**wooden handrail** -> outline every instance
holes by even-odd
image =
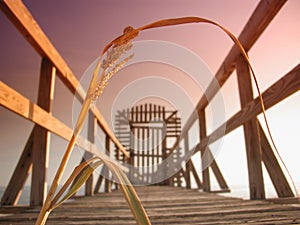
[[[0,8],[4,13],[16,27],[25,38],[39,54],[42,58],[48,58],[56,69],[57,73],[59,77],[72,93],[81,101],[85,98],[86,93],[84,89],[76,78],[71,70],[55,48],[34,19],[30,13],[21,1],[9,0],[2,0],[0,3]],[[130,157],[130,156],[115,136],[111,130],[103,117],[101,113],[97,108],[92,110],[98,121],[98,123],[106,134],[108,134],[111,139],[118,147],[123,153],[126,157]]]
[[[207,143],[212,143],[217,140],[221,138],[225,133],[219,131],[224,131],[224,127],[226,125],[225,134],[227,134],[243,124],[250,119],[257,116],[259,114],[263,112],[261,107],[259,98],[257,97],[246,105],[238,112],[230,118],[223,124],[208,136],[200,141],[200,143],[196,145],[196,151],[204,148],[209,144]],[[297,66],[267,89],[262,95],[265,103],[266,110],[270,108],[286,98],[300,90],[300,63]]]
[[[262,173],[261,163],[264,163],[279,197],[292,197],[293,193],[270,145],[256,117],[262,110],[260,98],[253,99],[251,82],[248,64],[244,64],[239,48],[234,45],[231,49],[212,80],[196,107],[197,116],[192,113],[182,130],[183,135],[174,143],[173,150],[177,147],[178,143],[184,138],[186,152],[189,148],[188,141],[188,132],[198,118],[200,125],[200,142],[196,144],[194,154],[201,149],[201,159],[205,158],[206,153],[212,160],[210,167],[222,189],[227,190],[228,186],[216,162],[211,155],[208,145],[219,139],[236,128],[243,125],[245,134],[250,139],[245,139],[247,153],[251,152],[251,155],[247,154],[248,165],[250,194],[251,199],[264,198],[264,183]],[[43,59],[49,63],[49,68],[56,69],[58,76],[75,97],[81,102],[85,100],[86,92],[71,70],[31,15],[21,0],[0,0],[0,8]],[[46,135],[49,131],[67,140],[71,138],[73,130],[51,114],[51,109],[46,110],[41,107],[42,98],[37,105],[0,81],[0,105],[31,121],[36,125],[32,134],[36,139],[29,138],[16,169],[23,167],[22,160],[26,160],[26,154],[42,149],[38,146],[31,146],[39,137],[42,132],[37,133],[39,127]],[[238,79],[242,109],[207,136],[205,109],[216,94],[237,67]],[[261,0],[238,38],[247,52],[248,52],[287,0]],[[110,141],[114,142],[117,151],[116,160],[120,158],[120,151],[124,154],[123,161],[130,156],[109,127],[100,111],[94,107],[90,107],[91,124],[87,139],[78,135],[77,145],[86,150],[86,154],[93,154],[108,157],[98,150],[93,142],[97,123],[101,127],[106,136],[105,140],[106,150],[109,151]],[[262,93],[266,110],[296,92],[300,90],[300,64]],[[23,177],[19,182],[10,182],[5,194],[11,194],[12,198],[3,198],[1,202],[16,202],[30,170],[31,164],[37,165],[40,160],[40,154],[35,155],[27,161]],[[209,167],[203,169],[203,184],[197,184],[206,191],[210,191]],[[187,187],[191,187],[190,180],[190,172],[194,173],[195,178],[198,177],[191,161],[187,164],[185,176]],[[46,187],[44,175],[39,172],[41,179],[35,180],[36,185],[32,185],[32,194],[40,187],[40,181],[45,182],[41,186]],[[90,179],[86,190],[89,195],[93,195],[92,179]],[[43,195],[36,194],[36,201],[37,205],[43,202]],[[95,189],[96,193],[103,179],[100,176]],[[110,191],[111,182],[105,182],[105,190]],[[47,92],[45,97],[50,105],[52,99]],[[17,183],[19,185],[10,193],[9,189]],[[19,172],[15,171],[12,179],[17,179]],[[45,147],[45,151],[41,156],[46,156],[48,151]],[[249,80],[243,78],[246,74]],[[44,96],[41,92],[39,98]],[[40,167],[35,167],[38,172]],[[203,151],[206,147],[208,151]],[[242,88],[246,85],[247,89]],[[255,141],[252,140],[255,135]],[[43,72],[41,75],[44,79]],[[47,170],[46,166],[43,171]]]
[[[258,5],[245,26],[243,30],[239,36],[239,39],[242,44],[247,52],[248,52],[278,12],[287,0],[262,0]],[[215,79],[209,85],[205,93],[201,98],[197,104],[196,110],[199,111],[207,106],[209,101],[213,98],[218,91],[223,85],[232,73],[235,68],[237,58],[240,54],[239,49],[234,45],[219,68],[215,75]],[[186,133],[191,128],[193,124],[197,119],[194,114],[190,116],[183,128],[182,133]]]
[[[16,91],[5,84],[0,80],[0,105],[1,105],[15,113],[32,122],[69,141],[72,135],[72,129],[43,109]],[[82,136],[78,135],[76,143],[78,146],[87,151],[96,155],[99,154],[100,151],[95,144],[92,143]]]

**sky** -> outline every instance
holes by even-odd
[[[104,45],[121,34],[124,28],[129,25],[136,27],[161,19],[186,16],[196,16],[208,18],[218,22],[238,36],[259,1],[255,0],[231,0],[221,1],[189,0],[185,1],[175,0],[158,1],[123,0],[54,1],[23,0],[26,6],[78,79],[82,78],[86,69],[99,55]],[[300,32],[298,28],[300,24],[300,0],[290,0],[283,7],[279,13],[248,54],[256,73],[262,92],[299,63],[300,59]],[[32,101],[36,103],[38,87],[40,63],[40,57],[23,38],[9,21],[4,14],[0,12],[0,66],[1,70],[0,77],[1,81],[12,87]],[[138,41],[147,40],[157,40],[170,42],[190,50],[200,57],[214,75],[233,44],[224,33],[211,25],[197,24],[145,31],[137,39]],[[299,129],[300,94],[297,93],[270,109],[267,113],[272,133],[279,150],[295,181],[300,183],[300,175],[298,167],[299,155]],[[1,146],[0,151],[0,185],[5,186],[8,182],[32,128],[32,123],[23,119],[4,108],[0,106],[0,122],[2,130],[0,137]],[[245,151],[242,129],[238,128],[224,138],[221,146],[218,152],[217,161],[229,185],[247,184],[247,171]],[[60,80],[56,78],[55,95],[53,109],[53,114],[72,127],[72,111],[73,97],[63,86]],[[240,109],[236,77],[234,73],[225,84],[221,91],[225,103],[226,117],[227,119]],[[50,183],[66,145],[66,142],[52,134],[48,179]],[[111,83],[107,88],[107,92],[120,89],[124,85],[137,77],[124,76],[119,79],[112,79]],[[81,153],[75,150],[67,170],[71,170],[81,158]],[[99,110],[108,117],[110,113],[106,108],[105,97]],[[199,98],[201,93],[194,93],[193,99]],[[269,181],[266,173],[264,174],[267,184]],[[196,142],[198,138],[194,138],[190,142]],[[167,68],[164,74],[168,74]]]

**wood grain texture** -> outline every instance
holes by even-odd
[[[256,41],[260,36],[276,15],[287,0],[261,0],[258,5],[246,24],[238,38],[242,44],[246,51],[249,51]],[[198,103],[196,108],[198,111],[205,108],[208,104],[208,103],[215,95],[223,85],[231,74],[234,71],[237,57],[240,55],[240,50],[234,45],[229,52],[221,65],[215,75],[215,79],[211,81],[211,82],[204,94],[200,99]],[[193,114],[187,121],[183,128],[183,133],[186,133],[191,127],[197,118]]]
[[[284,76],[267,89],[266,91],[262,93],[262,97],[263,97],[266,110],[270,108],[300,90],[300,63],[297,66]],[[208,143],[212,143],[235,129],[240,126],[247,121],[261,113],[262,113],[261,105],[258,97],[254,99],[254,100],[250,102],[238,112],[230,118],[223,124],[204,139],[196,146],[197,151],[205,147]],[[221,132],[224,130],[224,126],[226,127],[225,132]]]
[[[30,206],[41,206],[46,198],[47,186],[47,180],[46,176],[48,167],[49,154],[50,146],[50,132],[44,128],[36,124],[35,131],[33,137],[33,141],[32,150],[33,154],[32,159],[32,176],[31,183]],[[52,104],[54,96],[54,91],[56,71],[51,62],[47,58],[43,58],[41,64],[40,77],[38,95],[38,99],[37,104],[43,109],[49,113],[51,113],[52,109]]]
[[[258,122],[256,116],[247,121],[243,124],[244,136],[246,151],[248,171],[249,189],[251,199],[264,199],[265,197],[264,182],[262,168],[262,158],[260,138],[260,133],[258,127]],[[251,81],[251,76],[249,68],[247,63],[241,55],[237,60],[236,70],[237,72],[238,87],[240,99],[241,108],[245,107],[249,102],[253,101],[253,91]]]
[[[91,143],[95,144],[96,134],[97,130],[96,124],[97,126],[97,122],[95,117],[93,113],[89,111],[88,116],[88,131],[87,138]],[[93,196],[94,191],[93,188],[93,173],[88,179],[85,184],[85,195],[88,196]],[[86,152],[85,153],[83,160],[87,160],[93,157],[92,153]]]
[[[43,109],[29,100],[16,91],[0,81],[0,104],[6,108],[28,120],[44,128],[66,140],[70,140],[72,133],[72,129]],[[93,154],[97,154],[100,152],[96,145],[95,145],[82,136],[78,136],[77,139],[76,144],[80,147],[89,152]]]
[[[191,175],[190,177],[191,169],[191,164],[190,160],[186,163],[185,167],[186,167],[185,173],[186,173],[185,177],[186,183],[186,188],[191,189]],[[189,137],[188,135],[184,137],[184,149],[186,153],[189,152],[190,148],[189,150]]]
[[[71,70],[47,37],[38,24],[27,9],[25,5],[21,1],[9,0],[0,1],[0,8],[4,13],[16,27],[24,37],[40,55],[43,58],[48,58],[56,69],[58,75],[65,85],[71,92],[73,94],[82,102],[86,95],[85,91]],[[130,155],[128,154],[110,129],[104,118],[99,110],[94,108],[92,110],[95,115],[97,119],[99,124],[106,134],[108,134],[112,140],[120,149],[124,153],[127,158]]]
[[[111,192],[112,190],[111,174],[109,170],[107,170],[107,176],[105,178],[105,192]],[[105,146],[106,154],[110,155],[110,150],[111,152],[110,145],[110,139],[108,135],[106,135],[105,142]]]
[[[281,224],[300,224],[300,208],[289,204],[275,204],[271,202],[260,200],[244,200],[237,198],[226,197],[211,193],[201,192],[197,190],[162,186],[141,186],[136,188],[138,194],[153,224],[203,224],[207,225],[214,224],[272,224],[276,225]],[[49,225],[74,224],[78,225],[101,224],[116,224],[120,225],[131,224],[136,224],[121,190],[108,193],[102,193],[98,194],[93,197],[78,197],[71,201],[64,204],[52,212],[47,223]],[[38,212],[37,209],[24,210],[10,215],[0,217],[0,225],[4,224],[25,225],[33,224]],[[5,209],[0,209],[0,213],[5,211]],[[8,208],[5,213],[9,213]]]
[[[294,197],[294,195],[292,190],[284,174],[278,161],[268,140],[260,124],[259,125],[259,129],[261,141],[262,151],[262,159],[267,170],[274,187],[279,198],[280,197]]]
[[[203,190],[205,191],[209,191],[211,190],[210,183],[210,179],[209,166],[206,162],[211,160],[206,160],[207,154],[208,149],[205,147],[200,150],[201,156],[201,161],[202,169],[201,167],[202,174]],[[206,138],[207,138],[206,118],[205,111],[205,110],[200,110],[199,112],[198,110],[199,128],[199,133],[200,141]]]

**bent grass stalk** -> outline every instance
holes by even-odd
[[[76,167],[71,175],[56,196],[54,196],[76,141],[77,136],[81,130],[88,111],[92,104],[101,94],[107,85],[109,80],[126,62],[132,58],[132,55],[117,63],[120,56],[130,48],[131,42],[140,32],[144,30],[162,27],[193,23],[207,23],[216,26],[225,32],[231,39],[239,49],[246,61],[252,74],[259,97],[264,119],[271,142],[278,156],[289,176],[291,180],[297,196],[297,190],[290,174],[278,151],[271,133],[267,119],[264,103],[258,83],[257,79],[246,52],[240,42],[229,30],[217,23],[208,19],[197,17],[183,17],[181,18],[176,18],[160,20],[140,27],[136,29],[129,26],[125,28],[122,35],[116,38],[104,47],[96,66],[84,101],[71,138],[51,186],[44,204],[36,221],[36,225],[45,224],[48,217],[51,211],[73,195],[84,183],[97,167],[104,163],[114,175],[115,179],[119,181],[122,190],[135,219],[138,224],[150,224],[150,221],[134,189],[129,180],[120,167],[111,161],[100,157],[95,157],[88,161],[83,163]],[[71,183],[81,171],[83,171],[77,182],[66,194],[62,199],[61,197]],[[98,79],[98,73],[102,67],[102,71]],[[102,61],[103,57],[106,52],[106,58]]]

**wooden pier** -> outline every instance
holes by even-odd
[[[84,150],[85,154],[82,160],[89,158],[96,154],[97,147],[95,140],[97,130],[103,134],[106,152],[117,161],[130,165],[132,169],[127,174],[130,180],[135,183],[146,180],[157,186],[138,186],[136,190],[153,224],[300,224],[300,211],[299,200],[295,194],[275,152],[257,117],[263,111],[259,99],[254,97],[249,68],[237,47],[233,46],[215,74],[215,78],[219,85],[212,81],[203,95],[199,96],[199,101],[196,107],[197,115],[191,115],[185,124],[181,124],[181,120],[177,115],[177,109],[171,112],[160,106],[151,103],[122,110],[116,115],[117,133],[113,133],[98,108],[91,108],[88,117],[87,137],[78,136],[76,144]],[[76,77],[25,6],[20,0],[0,0],[0,9],[16,27],[41,58],[40,80],[37,101],[33,102],[0,80],[0,106],[5,108],[34,124],[12,176],[1,199],[0,214],[0,225],[15,224],[25,225],[34,224],[41,206],[46,199],[47,177],[50,134],[54,134],[63,139],[69,141],[72,135],[72,128],[51,114],[56,76],[60,79],[68,90],[79,102],[83,102],[86,92]],[[85,182],[85,197],[75,197],[52,212],[46,224],[136,224],[119,186],[103,175],[94,174]],[[239,127],[243,127],[245,142],[249,183],[249,200],[222,196],[217,193],[230,191],[230,187],[216,161],[212,156],[209,145]],[[219,90],[235,70],[237,75],[238,93],[241,108],[216,129],[208,133],[207,124],[206,108]],[[238,38],[248,53],[257,40],[287,0],[261,0]],[[266,111],[300,90],[300,63],[262,92]],[[189,159],[176,173],[164,180],[153,182],[161,170],[165,172],[170,168],[168,163],[161,168],[155,167],[171,154],[176,153],[169,164],[180,162],[179,157],[192,151],[192,156],[197,155],[203,162],[207,156],[212,162],[204,169]],[[263,171],[264,165],[279,198],[266,200]],[[32,177],[30,189],[31,193],[28,206],[19,206],[18,202],[26,181],[31,173]],[[152,132],[157,134],[157,139],[153,139],[152,148],[147,145],[136,143],[128,135],[132,133],[143,140]],[[199,128],[194,134],[200,138],[195,146],[189,146],[189,131],[196,122]],[[219,189],[214,193],[211,187],[212,181],[211,176],[215,176]],[[157,116],[160,120],[154,126],[149,126],[150,121]],[[197,185],[196,189],[191,189],[193,180]],[[166,137],[174,141],[171,147]],[[108,174],[106,166],[101,169]],[[166,136],[163,135],[162,129],[166,129]],[[157,144],[158,140],[163,140],[161,144]]]
[[[300,206],[290,204],[274,203],[264,200],[243,200],[238,198],[226,197],[213,193],[202,192],[197,190],[163,186],[143,186],[136,189],[149,216],[152,224],[206,224],[204,225],[220,224],[300,224]],[[109,193],[102,193],[98,194],[93,197],[79,197],[69,202],[54,210],[47,221],[47,225],[65,225],[112,224],[120,225],[124,224],[136,224],[134,219],[120,190]],[[5,225],[9,224],[16,225],[33,225],[38,212],[38,208],[27,208],[13,215],[9,215],[2,214],[5,210],[7,214],[15,208],[3,208],[0,212],[0,225]]]

